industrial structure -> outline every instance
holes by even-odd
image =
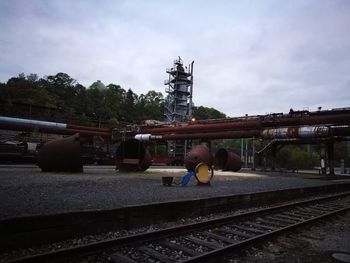
[[[7,130],[34,132],[69,135],[80,134],[64,141],[64,148],[61,141],[42,148],[44,154],[39,152],[39,165],[45,170],[81,170],[81,161],[78,157],[80,151],[79,145],[83,146],[87,141],[91,141],[95,138],[100,138],[107,144],[119,144],[116,154],[116,163],[118,169],[126,171],[145,171],[151,164],[152,160],[147,146],[151,140],[163,142],[171,141],[198,140],[207,140],[229,138],[249,138],[262,140],[265,146],[254,153],[252,157],[268,157],[273,160],[277,152],[283,145],[292,144],[316,144],[320,146],[321,172],[325,174],[334,174],[334,143],[338,141],[350,141],[350,108],[339,108],[330,110],[306,111],[295,111],[284,114],[283,113],[240,117],[228,119],[199,121],[192,121],[174,124],[165,123],[160,126],[136,125],[126,125],[111,129],[104,129],[67,124],[6,117],[0,117],[0,129]],[[236,171],[241,168],[241,161],[238,156],[233,154],[228,151],[220,149],[214,156],[213,167]],[[205,160],[208,151],[203,149],[196,152],[188,153],[184,159],[187,167],[189,162],[198,163]],[[63,152],[75,149],[76,156],[72,156]],[[75,163],[70,163],[68,167],[61,164],[70,162],[75,159]],[[271,168],[275,168],[272,161]],[[47,159],[48,155],[52,157]]]
[[[309,111],[293,111],[286,114],[281,113],[277,113],[265,115],[247,116],[228,119],[205,121],[194,123],[190,122],[179,125],[152,128],[150,127],[138,127],[142,140],[180,140],[193,139],[206,140],[230,138],[257,138],[262,139],[265,143],[265,147],[258,152],[253,153],[254,157],[262,157],[266,158],[267,154],[273,160],[277,152],[283,145],[290,144],[316,144],[320,145],[321,149],[320,155],[321,159],[321,171],[324,175],[325,173],[334,174],[334,143],[337,141],[348,141],[350,133],[350,108],[340,108],[336,109],[311,112]],[[273,161],[271,167],[274,168]],[[236,166],[235,162],[232,166]],[[217,156],[222,156],[218,153]],[[237,158],[232,158],[238,161]]]
[[[167,96],[165,100],[165,110],[164,114],[167,122],[174,123],[180,123],[188,121],[192,118],[192,105],[193,83],[193,67],[194,61],[187,67],[184,68],[182,59],[180,57],[175,60],[172,68],[165,69],[168,74],[168,79],[163,83],[167,86],[166,90]]]
[[[180,56],[174,62],[173,67],[166,69],[166,73],[168,73],[168,79],[163,83],[167,86],[166,91],[167,95],[165,100],[164,109],[165,121],[171,124],[187,122],[192,119],[192,108],[193,104],[192,100],[193,94],[193,67],[194,61],[186,67],[184,68],[183,62]],[[167,143],[167,148],[168,156],[177,159],[181,162],[186,154],[187,148],[190,147],[191,142],[187,140],[169,140]]]

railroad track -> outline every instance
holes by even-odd
[[[340,194],[266,208],[241,214],[228,216],[202,222],[185,225],[109,240],[101,241],[82,246],[59,250],[47,253],[15,259],[8,262],[41,262],[60,261],[92,255],[97,258],[108,258],[109,261],[130,263],[137,262],[209,262],[233,253],[238,249],[292,229],[345,211],[350,209],[350,192]]]

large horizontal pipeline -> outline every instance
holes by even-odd
[[[192,139],[214,139],[235,138],[247,138],[256,137],[260,135],[260,131],[256,130],[250,130],[246,131],[230,131],[222,132],[202,133],[178,134],[166,134],[162,136],[161,137],[162,140],[171,140]]]
[[[258,129],[270,127],[296,126],[307,125],[318,125],[322,124],[335,125],[345,125],[350,124],[350,114],[346,113],[347,114],[341,114],[322,116],[313,116],[291,117],[277,117],[269,119],[259,120],[245,120],[211,124],[192,124],[184,126],[180,126],[160,128],[156,128],[146,129],[142,130],[143,133],[148,133],[156,135],[170,133],[174,133],[185,132],[189,133],[194,132],[211,132],[229,130],[245,130]]]
[[[0,123],[0,129],[8,130],[21,131],[27,131],[31,132],[36,131],[44,133],[48,133],[66,135],[72,135],[78,133],[82,135],[91,136],[111,137],[111,134],[106,132],[100,132],[87,130],[69,129],[65,129],[59,128],[49,127],[30,125],[10,124],[8,124]]]
[[[99,132],[111,133],[111,129],[107,128],[101,128],[85,126],[71,124],[67,124],[67,128],[70,129],[83,130]]]
[[[98,132],[110,132],[110,129],[106,128],[101,128],[84,126],[71,124],[62,123],[56,122],[44,121],[29,119],[18,118],[10,117],[0,116],[0,123],[6,125],[6,124],[10,125],[14,125],[33,126],[47,128],[62,129],[83,130]]]
[[[193,139],[214,139],[237,138],[253,138],[251,137],[268,139],[291,138],[325,138],[331,136],[350,136],[350,127],[329,127],[322,125],[318,126],[302,126],[298,127],[268,128],[260,130],[245,130],[233,131],[213,132],[189,133],[167,134],[162,135],[142,134],[137,134],[134,138],[141,141],[158,140],[170,140]]]

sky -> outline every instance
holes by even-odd
[[[136,94],[147,93],[150,89],[165,93],[164,80],[168,78],[166,71],[179,55],[187,65],[194,61],[194,85],[193,100],[196,106],[212,107],[232,117],[245,115],[259,115],[269,113],[289,112],[289,108],[316,110],[350,106],[350,0],[344,0],[234,0],[197,1],[191,0],[73,0],[1,0],[0,5],[0,83],[23,72],[27,74],[36,73],[41,77],[65,72],[87,88],[98,79],[106,85],[112,83],[121,85],[125,89],[131,88]]]

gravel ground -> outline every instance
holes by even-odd
[[[303,227],[293,233],[282,235],[275,239],[267,242],[261,246],[251,248],[233,256],[225,261],[234,263],[249,262],[303,262],[307,263],[320,262],[330,262],[334,263],[345,262],[350,262],[350,211],[327,220],[323,220],[316,224],[315,224],[308,228]],[[341,254],[343,260],[338,260],[333,256],[337,254]]]
[[[49,214],[77,211],[84,211],[104,209],[112,209],[130,205],[134,205],[175,200],[197,199],[217,196],[276,190],[280,189],[317,186],[328,184],[350,182],[349,180],[331,180],[305,179],[299,174],[290,175],[283,173],[266,173],[242,172],[238,173],[226,172],[216,172],[210,187],[197,187],[194,178],[187,187],[174,186],[170,187],[164,187],[161,182],[161,176],[175,176],[175,181],[179,182],[185,173],[185,169],[164,169],[156,168],[150,169],[143,173],[136,173],[128,174],[116,172],[113,166],[84,166],[84,173],[75,174],[65,173],[42,173],[38,167],[29,165],[21,166],[0,166],[0,219],[32,215]]]

